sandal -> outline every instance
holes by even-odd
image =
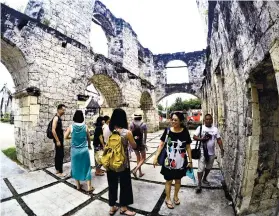
[[[146,174],[142,173],[142,174],[138,176],[141,177],[142,177]]]
[[[110,210],[109,213],[110,215],[114,215],[118,210],[119,208],[115,206],[114,207],[113,206],[114,210]]]
[[[129,214],[126,212],[130,210],[127,209],[123,211],[121,210],[120,209],[120,214],[123,215],[132,216],[136,215],[136,212],[129,211],[132,213],[130,214]],[[133,213],[134,213],[134,214],[133,215]]]
[[[179,199],[175,200],[174,198],[173,202],[174,200],[175,205],[180,205],[180,200]]]
[[[133,175],[135,179],[138,179],[137,174],[134,172],[132,172]]]
[[[169,202],[165,201],[166,206],[170,209],[174,209],[174,207],[172,203],[167,203]]]
[[[91,189],[86,192],[88,194],[92,194],[95,189],[93,186]]]

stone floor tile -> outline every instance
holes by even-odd
[[[145,144],[149,147],[147,148],[158,148],[159,144],[159,142],[147,142],[147,144]]]
[[[162,215],[182,216],[180,215],[195,216],[233,216],[234,212],[232,207],[227,205],[227,201],[224,194],[224,190],[207,190],[203,189],[202,193],[198,195],[196,194],[194,189],[190,188],[181,188],[179,193],[179,197],[181,204],[177,206],[173,209],[168,209],[164,203],[158,213]],[[174,192],[174,188],[172,188],[172,193],[171,197],[173,197]]]
[[[95,169],[93,169],[91,170],[92,176],[92,185],[95,189],[93,193],[93,194],[97,194],[101,192],[108,187],[106,172],[104,176],[96,176],[95,173]],[[87,185],[86,181],[81,181],[81,185],[83,190],[87,191]],[[75,180],[72,178],[71,178],[66,181],[70,183],[75,186],[76,186]]]
[[[130,205],[131,207],[149,212],[151,212],[155,206],[164,190],[165,186],[159,184],[149,183],[141,181],[132,180],[133,194],[134,200],[134,204]],[[108,192],[106,192],[102,197],[106,199],[108,199]],[[118,196],[119,198],[119,193],[120,187],[118,190]],[[152,191],[152,195],[151,197],[150,191]]]
[[[22,197],[25,203],[32,209],[35,214],[39,216],[48,214],[53,215],[53,211],[55,214],[57,216],[63,215],[84,202],[90,198],[88,195],[85,195],[78,191],[68,186],[63,183],[59,183],[50,187],[27,195]],[[40,200],[40,202],[37,201]]]
[[[27,215],[16,200],[14,199],[4,202],[1,203],[1,216],[15,216],[19,215],[22,216]]]
[[[92,215],[96,216],[100,216],[109,215],[108,213],[110,208],[108,204],[104,202],[99,200],[96,200],[94,201],[85,207],[74,214],[74,216],[92,216]],[[116,216],[120,216],[120,210],[118,210],[115,215]],[[143,216],[144,215],[138,214],[135,215],[139,216]]]
[[[31,172],[28,173],[15,176],[8,178],[8,179],[17,192],[18,193],[20,194],[40,187],[47,185],[56,181],[58,181],[56,179],[49,175],[45,172],[41,170],[37,171]]]
[[[63,173],[67,175],[64,177],[60,177],[56,175],[56,170],[54,166],[52,167],[47,168],[48,171],[60,178],[65,178],[69,176],[70,176],[71,172],[71,162],[67,162],[69,163],[64,163],[63,166]]]
[[[153,165],[149,165],[145,164],[140,168],[142,168],[142,172],[145,174],[141,179],[153,181],[160,182],[165,182],[164,177],[160,174],[161,168],[160,166],[156,166],[154,169]],[[132,175],[131,175],[132,177],[134,176]]]
[[[11,197],[13,196],[11,192],[7,186],[3,179],[2,178],[0,187],[1,189],[1,200],[7,198]]]

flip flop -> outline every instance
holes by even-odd
[[[132,173],[135,179],[138,179],[137,174],[133,172]]]
[[[177,200],[174,199],[173,202],[174,200],[175,205],[180,205],[180,200],[179,199]]]
[[[143,177],[145,175],[144,172],[141,176],[140,174],[139,177]]]
[[[172,203],[168,203],[166,200],[165,203],[169,209],[174,209],[174,207]]]
[[[90,190],[85,193],[89,194],[92,194],[95,189],[96,188],[92,187],[91,190]]]
[[[119,208],[115,206],[114,205],[114,210],[110,210],[109,213],[110,215],[114,215],[118,210]]]
[[[128,209],[123,211],[121,210],[120,209],[120,214],[123,215],[128,215],[129,216],[129,215],[133,216],[137,214],[136,213],[134,214],[129,214],[125,213],[129,210]]]

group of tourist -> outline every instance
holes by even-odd
[[[140,170],[146,158],[147,125],[142,120],[141,113],[134,113],[134,119],[128,127],[127,115],[123,109],[118,108],[113,111],[112,116],[98,117],[96,122],[93,143],[95,154],[99,151],[103,150],[108,143],[112,132],[116,131],[121,137],[121,143],[124,149],[125,155],[125,159],[122,170],[118,172],[109,169],[105,171],[101,169],[102,164],[97,162],[95,157],[96,176],[102,176],[107,172],[107,177],[109,192],[109,203],[110,209],[109,214],[113,215],[119,210],[116,205],[118,184],[120,183],[120,213],[124,215],[135,215],[136,213],[127,209],[127,206],[133,204],[133,196],[130,165],[129,148],[133,149],[137,158],[137,167],[131,172],[135,178],[141,177],[145,174]],[[190,145],[192,142],[189,132],[184,125],[184,115],[179,112],[171,113],[171,127],[166,128],[160,139],[161,141],[153,160],[154,168],[157,164],[162,151],[166,151],[166,156],[162,165],[161,173],[166,181],[165,186],[165,190],[166,196],[165,203],[168,208],[173,209],[174,205],[179,205],[180,201],[178,195],[180,189],[182,176],[185,176],[187,169],[192,168],[192,157]],[[87,181],[87,190],[90,194],[94,189],[91,184],[91,171],[89,151],[91,141],[88,128],[84,122],[84,116],[82,110],[77,110],[73,117],[73,123],[63,135],[61,116],[65,113],[65,105],[62,104],[57,107],[57,113],[53,119],[52,128],[56,152],[55,157],[55,166],[57,175],[64,176],[63,172],[64,140],[71,135],[71,175],[76,181],[77,189],[80,190],[80,181]],[[212,126],[213,120],[211,114],[205,115],[205,124],[197,128],[193,138],[202,143],[200,148],[201,152],[198,165],[198,185],[196,189],[197,194],[201,192],[201,183],[208,184],[207,177],[213,165],[215,157],[215,142],[216,138],[221,150],[222,157],[224,153],[223,145],[217,128]],[[171,186],[173,181],[175,181],[175,187],[173,203],[171,197]],[[136,174],[139,170],[139,176]]]

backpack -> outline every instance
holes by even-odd
[[[117,172],[119,172],[124,171],[125,167],[124,166],[124,162],[126,161],[126,157],[123,144],[122,145],[122,140],[120,135],[118,131],[113,131],[109,138],[108,142],[104,149],[103,155],[101,159],[101,163],[106,170],[111,170]]]
[[[46,133],[48,138],[50,139],[54,139],[52,131],[52,127],[53,119],[49,122]]]
[[[143,142],[143,132],[141,128],[142,124],[143,124],[143,122],[139,125],[135,125],[137,124],[133,123],[133,127],[132,132],[134,139],[137,145],[137,146],[141,146]]]

